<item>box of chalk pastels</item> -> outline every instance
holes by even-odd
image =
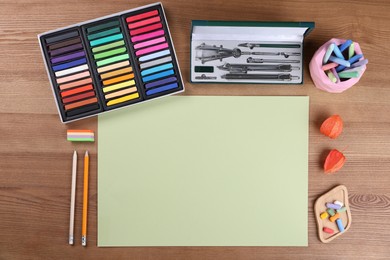
[[[40,34],[38,38],[61,120],[66,123],[153,99],[184,91],[183,82],[162,4],[157,3],[91,20]]]
[[[204,21],[196,20],[192,22],[191,41],[191,82],[196,83],[255,83],[278,84],[303,84],[303,59],[304,39],[315,26],[314,22],[245,22],[223,21]]]

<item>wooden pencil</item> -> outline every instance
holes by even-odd
[[[84,157],[84,184],[83,201],[83,205],[82,224],[82,245],[85,246],[86,246],[87,242],[87,217],[88,197],[88,185],[89,165],[89,155],[87,150]]]
[[[78,152],[74,151],[73,156],[72,175],[71,194],[70,216],[69,235],[69,244],[72,245],[74,244],[74,224],[75,206],[75,202],[76,186],[77,166],[77,153]]]

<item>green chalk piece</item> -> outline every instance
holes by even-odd
[[[119,21],[111,21],[113,22],[103,23],[105,24],[100,24],[100,25],[88,28],[87,27],[87,32],[90,33],[105,29],[116,26],[119,26]]]
[[[353,42],[349,47],[348,52],[348,59],[352,58],[354,56],[355,52],[354,49],[355,51],[355,47]]]
[[[327,71],[327,75],[330,80],[334,83],[338,82],[337,81],[337,79],[331,71],[329,71],[331,70]]]
[[[98,47],[92,48],[92,52],[95,53],[106,50],[117,47],[122,46],[124,45],[124,41],[122,40],[120,41],[119,41],[112,43],[104,45]]]
[[[341,208],[335,211],[337,211],[337,213],[345,212],[346,211],[346,207],[343,207]]]
[[[116,49],[115,49],[104,52],[98,53],[99,54],[94,54],[94,58],[96,59],[100,59],[113,56],[119,54],[126,52],[126,48],[124,47]]]
[[[92,47],[98,45],[114,41],[118,40],[123,39],[123,35],[124,34],[121,33],[117,34],[109,36],[95,40],[89,42]]]
[[[113,34],[118,33],[120,32],[120,28],[118,27],[116,28],[115,28],[103,31],[98,33],[92,34],[87,36],[88,38],[88,40],[92,40],[107,36]]]
[[[212,66],[195,66],[195,72],[209,73],[213,73],[214,71],[214,67]]]
[[[73,141],[71,142],[77,141],[90,142],[94,142],[94,138],[67,138],[68,141]]]
[[[113,63],[120,61],[129,59],[129,55],[127,54],[121,54],[123,55],[116,56],[106,59],[102,60],[97,62],[97,66],[100,67],[108,64]]]
[[[334,209],[329,209],[331,208],[327,209],[327,211],[330,216],[334,216],[336,214]]]
[[[340,78],[355,78],[359,77],[359,72],[357,71],[342,71],[344,72],[339,72],[338,74]]]

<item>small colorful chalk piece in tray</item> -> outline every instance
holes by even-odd
[[[184,87],[162,4],[156,3],[104,17],[48,32],[38,35],[44,59],[62,122],[69,122],[98,114],[105,111],[111,110],[163,96],[184,91]]]
[[[314,210],[317,223],[319,239],[324,243],[328,243],[345,232],[350,228],[352,220],[351,216],[351,212],[349,206],[348,197],[348,193],[347,188],[343,185],[339,185],[326,193],[319,197],[315,203]]]

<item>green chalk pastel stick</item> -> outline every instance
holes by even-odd
[[[93,40],[103,37],[113,34],[118,33],[120,32],[120,28],[118,27],[116,28],[115,28],[107,30],[93,34],[87,36],[88,38],[88,40]]]
[[[124,47],[116,49],[115,49],[104,52],[98,53],[99,54],[94,54],[94,58],[96,59],[100,59],[109,57],[126,52],[126,48]]]
[[[124,41],[122,40],[120,41],[119,41],[112,43],[104,45],[98,47],[92,48],[92,52],[95,53],[106,50],[117,47],[122,46],[124,45]]]
[[[67,138],[68,141],[79,141],[90,142],[94,142],[94,138]]]
[[[87,28],[87,32],[89,33],[93,33],[93,32],[102,30],[108,28],[116,26],[119,26],[119,21],[112,21],[110,22],[104,23],[93,27]]]
[[[341,208],[335,211],[337,211],[337,213],[345,212],[346,211],[346,207],[343,207]]]
[[[348,52],[348,59],[352,58],[354,56],[355,52],[355,47],[353,42],[349,47]]]
[[[331,208],[327,209],[327,211],[330,216],[334,216],[335,214],[335,213],[334,209],[329,209]]]
[[[101,38],[96,40],[90,41],[90,45],[93,47],[98,45],[103,44],[114,41],[118,40],[123,39],[123,35],[124,34],[121,33],[117,34]]]
[[[355,78],[359,77],[359,72],[357,71],[341,71],[343,72],[339,72],[338,74],[340,78]]]
[[[121,54],[123,55],[116,56],[106,59],[102,60],[97,62],[97,66],[100,67],[108,64],[113,63],[124,60],[129,59],[129,55],[127,54]]]

